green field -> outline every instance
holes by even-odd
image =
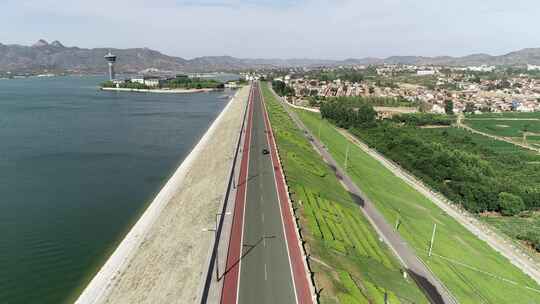
[[[385,291],[390,303],[428,303],[427,299],[412,280],[403,278],[399,263],[385,244],[379,241],[376,234],[349,195],[340,184],[335,175],[316,152],[300,130],[294,124],[288,115],[274,97],[267,86],[262,84],[263,93],[276,139],[285,174],[297,216],[300,216],[301,233],[311,258],[310,266],[315,275],[316,288],[320,291],[320,303],[384,303]]]
[[[540,303],[540,291],[534,291],[528,288],[540,290],[539,286],[531,279],[485,243],[477,238],[426,198],[356,146],[351,145],[348,173],[354,181],[373,202],[389,223],[394,223],[399,215],[401,222],[399,232],[416,251],[418,255],[450,290],[460,303]],[[305,111],[296,110],[304,122],[316,135],[321,125],[321,140],[339,164],[344,162],[347,140],[328,121],[321,121],[319,114]],[[437,223],[437,232],[432,257],[426,256],[433,225]],[[508,283],[500,278],[511,280],[517,284]]]
[[[540,112],[523,113],[509,112],[505,112],[503,113],[489,113],[478,115],[468,115],[465,120],[465,124],[472,128],[485,133],[498,136],[509,137],[521,143],[524,131],[535,133],[527,136],[527,143],[536,147],[540,147]]]
[[[540,119],[540,112],[530,112],[526,113],[518,112],[503,112],[501,113],[489,113],[477,114],[467,115],[466,118],[513,118],[528,119],[533,118]]]
[[[527,212],[522,215],[518,217],[506,217],[496,216],[482,217],[481,219],[486,222],[492,225],[501,231],[516,239],[521,240],[529,240],[533,239],[540,240],[540,214],[532,212]],[[534,244],[529,244],[532,246]]]
[[[465,123],[472,128],[482,132],[494,135],[506,137],[515,137],[521,139],[523,134],[523,130],[527,129],[527,132],[531,132],[540,134],[540,120],[511,120],[489,119],[474,119],[466,119]]]
[[[540,161],[540,154],[536,152],[522,148],[511,143],[495,139],[482,135],[469,132],[467,134],[472,140],[474,142],[484,147],[497,153],[508,155],[512,155],[531,162],[535,162]],[[540,140],[540,137],[528,136],[527,139],[529,142],[533,142],[536,140]],[[461,129],[454,128],[449,130],[449,132],[465,132]]]

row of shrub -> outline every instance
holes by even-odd
[[[449,126],[453,124],[456,120],[455,116],[446,115],[442,114],[422,113],[407,113],[405,114],[401,114],[395,115],[390,119],[394,122],[415,126],[437,125],[444,126]]]
[[[383,122],[372,128],[355,128],[352,132],[370,145],[396,162],[454,201],[461,203],[465,208],[472,212],[496,211],[506,215],[514,215],[524,210],[540,207],[540,176],[534,167],[528,164],[527,159],[523,159],[516,155],[499,153],[475,141],[467,132],[456,128],[442,129],[421,129],[410,126],[397,127],[394,123]]]
[[[519,155],[498,152],[476,141],[464,130],[455,128],[433,129],[421,129],[416,127],[424,125],[450,125],[456,120],[454,116],[419,113],[398,115],[386,120],[376,120],[376,113],[368,102],[342,102],[336,101],[322,103],[320,108],[322,117],[331,121],[341,128],[351,129],[354,134],[399,164],[454,201],[461,203],[465,208],[472,212],[496,211],[504,215],[514,215],[524,210],[540,207],[540,176],[535,168]]]
[[[280,96],[293,96],[295,93],[294,89],[283,82],[284,81],[275,80],[273,81],[272,82],[272,87],[275,92]]]
[[[346,128],[359,127],[374,124],[377,116],[377,114],[372,105],[366,102],[355,102],[353,106],[347,103],[336,100],[321,104],[320,111],[323,118],[328,119],[336,123],[339,127]]]

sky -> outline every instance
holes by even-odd
[[[401,55],[437,56],[442,55],[460,56],[476,53],[498,55],[528,47],[540,47],[540,1],[534,0],[352,0],[151,0],[0,0],[0,43],[30,45],[39,39],[58,40],[66,46],[127,48],[134,47],[147,47],[171,55],[186,58],[227,55],[244,58],[300,58],[339,59]]]

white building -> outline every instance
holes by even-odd
[[[237,82],[234,81],[230,81],[224,84],[225,89],[226,88],[235,88],[239,87],[237,83]]]
[[[156,87],[160,86],[160,85],[162,81],[160,78],[156,78],[152,77],[153,78],[144,78],[144,85],[148,86],[149,87]]]
[[[135,77],[130,79],[131,82],[133,83],[137,83],[145,85],[149,87],[157,87],[163,84],[164,80],[164,79],[158,77],[146,76],[143,76],[139,77]]]
[[[496,67],[494,66],[480,65],[482,66],[471,66],[467,67],[467,70],[471,71],[484,72],[490,72],[494,71]]]
[[[437,72],[434,70],[418,70],[416,74],[416,75],[420,76],[433,75]]]
[[[517,107],[516,106],[516,111],[521,112],[534,112],[534,108],[531,107],[527,105],[521,104]]]
[[[131,82],[133,83],[137,83],[144,84],[144,82],[145,82],[143,77],[138,77],[136,78],[131,78]]]
[[[536,65],[527,64],[527,70],[529,71],[540,70],[540,66]]]
[[[437,104],[433,104],[431,111],[431,113],[440,114],[445,114],[445,109],[441,106]]]

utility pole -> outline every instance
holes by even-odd
[[[207,231],[214,232],[215,244],[215,258],[216,256],[215,262],[216,276],[216,280],[219,281],[220,280],[219,275],[219,253],[217,239],[217,233],[219,221],[219,217],[223,215],[223,213],[216,213],[215,218],[215,228],[203,229],[203,231]],[[229,215],[232,213],[230,212],[226,212],[225,215]]]
[[[397,231],[399,228],[401,220],[400,217],[400,210],[398,210],[397,218],[396,219],[395,230]]]
[[[436,230],[436,228],[437,226],[435,222],[434,225],[431,239],[429,251],[428,255],[430,258],[432,254],[432,250],[435,236]]]
[[[349,153],[350,147],[350,143],[351,142],[347,141],[347,145],[345,158],[344,167],[346,171],[347,169],[348,163]]]

